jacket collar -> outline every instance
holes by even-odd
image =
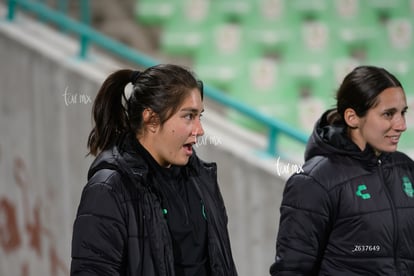
[[[376,155],[372,147],[367,144],[366,148],[362,150],[348,137],[346,126],[340,123],[329,123],[327,119],[328,115],[333,110],[327,110],[316,123],[313,131],[307,145],[305,153],[305,160],[308,160],[313,157],[318,155],[321,156],[328,156],[332,155],[347,156],[361,161],[365,165],[371,166],[377,164],[379,160],[385,161],[389,157],[390,153],[383,153],[379,156]]]
[[[127,133],[120,138],[116,144],[109,149],[102,151],[96,158],[89,169],[88,176],[88,180],[97,171],[101,169],[110,169],[117,170],[122,172],[141,176],[145,178],[147,174],[152,171],[162,172],[164,170],[153,158],[150,154],[139,142],[132,133]],[[216,167],[216,163],[208,163],[199,159],[194,151],[187,164],[183,168],[187,175],[199,175],[201,169],[205,169],[212,172]]]

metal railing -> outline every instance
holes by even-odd
[[[160,62],[106,36],[89,26],[89,0],[81,0],[81,22],[68,17],[65,13],[63,8],[59,11],[50,8],[41,1],[15,0],[8,0],[8,10],[7,19],[12,22],[15,18],[16,12],[19,7],[35,14],[44,20],[52,22],[67,32],[72,32],[80,36],[80,45],[79,56],[83,59],[87,58],[89,44],[93,43],[105,50],[141,67],[149,67],[160,63]],[[258,112],[257,110],[228,96],[223,92],[209,85],[205,85],[204,92],[206,97],[227,107],[235,110],[253,119],[267,127],[268,131],[266,153],[272,156],[278,154],[277,141],[281,134],[285,135],[298,142],[304,144],[307,142],[308,136],[296,129],[280,121]],[[60,0],[61,2],[60,7],[66,7],[64,1]]]

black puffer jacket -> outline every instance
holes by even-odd
[[[318,122],[308,143],[303,173],[293,175],[286,184],[280,211],[281,216],[276,248],[276,259],[270,270],[271,275],[363,276],[414,276],[414,162],[405,155],[399,152],[383,154],[377,157],[369,146],[362,152],[344,133],[344,127],[327,125],[326,112]]]
[[[134,150],[134,142],[126,138],[119,145],[101,153],[92,164],[88,174],[88,182],[83,191],[74,226],[72,249],[71,275],[85,275],[114,276],[118,275],[149,276],[174,276],[174,264],[171,237],[162,210],[157,185],[154,181],[155,177],[142,157]],[[185,169],[188,181],[195,186],[204,203],[207,220],[209,258],[213,276],[232,276],[237,275],[232,256],[227,228],[227,215],[217,182],[216,167],[215,163],[204,163],[194,153]]]

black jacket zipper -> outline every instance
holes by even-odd
[[[382,172],[382,162],[380,158],[379,158],[377,162],[378,162],[378,166],[379,174],[381,181],[382,185],[385,186],[385,189],[387,197],[390,203],[392,215],[393,227],[393,238],[394,262],[395,268],[399,276],[398,259],[397,255],[398,247],[398,242],[399,238],[398,231],[398,219],[396,211],[395,204],[391,196],[391,193],[389,188],[385,182],[385,179]]]

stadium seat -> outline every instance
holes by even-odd
[[[214,24],[213,22],[217,16],[211,13],[211,4],[209,0],[178,0],[178,8],[174,15],[166,23],[162,30],[160,42],[161,48],[162,51],[168,54],[177,55],[181,55],[193,57],[195,52],[205,41],[205,37],[209,30],[209,26]]]
[[[290,13],[300,17],[303,20],[309,19],[313,19],[317,20],[318,19],[329,11],[329,8],[331,0],[289,0],[287,2]]]
[[[151,25],[161,25],[170,18],[172,17],[176,10],[177,1],[165,0],[138,0],[135,5],[135,15],[138,22],[142,24]]]
[[[380,24],[373,10],[367,1],[353,0],[335,0],[330,3],[330,9],[331,11],[323,16],[323,20],[329,24],[332,29],[332,32],[335,38],[345,45],[354,55],[362,58],[367,49],[367,44],[378,35],[377,31]]]
[[[414,50],[414,21],[412,17],[400,17],[388,20],[382,29],[379,29],[381,35],[371,42],[367,58],[368,62],[383,66],[401,76],[407,75],[407,79],[412,79],[412,76],[408,76],[406,72],[409,72],[410,65],[412,62]]]
[[[195,54],[194,63],[195,70],[204,81],[222,89],[227,90],[230,83],[239,76],[242,68],[246,66],[246,62],[247,60],[260,55],[259,50],[250,43],[246,43],[244,29],[238,24],[224,22],[220,22],[211,27],[211,31],[207,35],[205,42]]]
[[[261,57],[250,59],[242,69],[240,75],[232,83],[229,90],[229,95],[238,100],[256,109],[257,111],[270,117],[279,119],[291,125],[297,125],[297,110],[298,95],[289,87],[292,83],[287,78],[279,63],[271,58]],[[228,114],[233,120],[244,126],[257,131],[264,131],[264,126],[258,125],[257,122],[242,115],[232,111]]]
[[[239,23],[243,21],[245,16],[251,12],[251,6],[254,1],[252,0],[210,0],[212,7],[212,12],[227,21],[233,21]]]
[[[313,127],[313,123],[325,109],[332,107],[334,103],[335,92],[345,73],[344,72],[359,63],[356,59],[352,57],[345,46],[334,35],[333,30],[326,21],[318,20],[314,21],[306,21],[300,26],[297,32],[297,38],[288,48],[287,55],[283,56],[282,65],[288,77],[293,83],[293,88],[299,96],[300,103],[303,107],[300,114],[297,126],[303,129],[308,130]]]
[[[384,21],[388,20],[390,18],[404,16],[412,16],[414,11],[412,0],[367,0],[367,2],[373,11],[374,11],[378,18]]]
[[[332,29],[327,22],[319,20],[315,21],[308,21],[301,24],[295,32],[296,38],[288,45],[286,55],[283,56],[283,61],[289,74],[297,77],[312,78],[324,75],[327,67],[335,58],[342,58],[347,57],[350,55],[347,51],[346,47],[335,38],[332,33]]]
[[[295,28],[299,23],[299,18],[295,14],[289,13],[289,11],[286,0],[258,0],[252,2],[252,12],[246,16],[243,24],[246,29],[247,42],[256,44],[262,51],[264,53],[268,54],[281,55],[285,54],[288,43],[292,41],[294,37],[293,33]]]
[[[249,60],[248,65],[243,70],[238,80],[234,81],[229,92],[230,96],[243,103],[253,108],[259,112],[284,124],[293,128],[300,129],[298,122],[301,113],[300,96],[294,86],[295,82],[290,79],[281,65],[274,59],[267,57],[258,57],[260,58]],[[299,159],[303,152],[303,145],[293,140],[281,132],[277,137],[277,154],[286,158],[298,158],[299,152]],[[245,116],[233,110],[229,110],[227,115],[232,120],[242,126],[251,130],[267,135],[269,130],[266,126],[262,125],[253,119]]]

